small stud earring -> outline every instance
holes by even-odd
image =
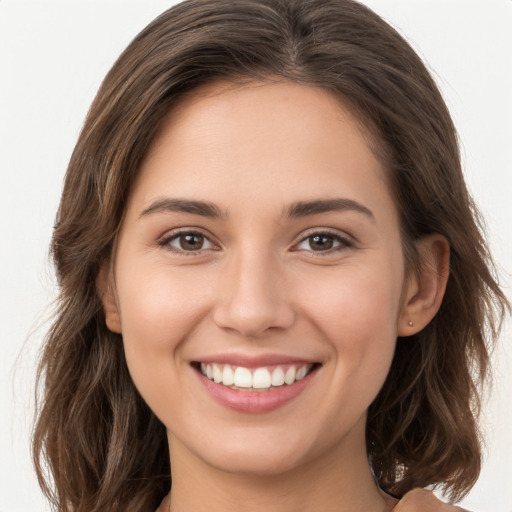
[[[411,321],[408,321],[408,325],[411,327],[415,324]]]

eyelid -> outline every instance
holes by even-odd
[[[165,248],[171,252],[191,256],[199,254],[205,251],[220,250],[220,244],[217,243],[212,235],[201,228],[193,226],[187,226],[169,230],[159,237],[156,242],[159,247]],[[329,228],[316,227],[305,231],[300,234],[300,238],[293,244],[290,250],[293,252],[298,251],[302,251],[312,253],[316,255],[326,255],[334,253],[344,249],[348,249],[355,246],[356,242],[353,237],[337,229]],[[191,234],[200,235],[206,239],[213,247],[191,251],[180,250],[179,248],[170,246],[170,241],[177,239],[180,235]],[[317,251],[301,249],[296,248],[298,245],[315,235],[327,235],[332,237],[339,242],[339,246],[323,251]]]
[[[345,249],[349,249],[355,246],[356,242],[352,236],[338,230],[331,228],[326,228],[316,227],[301,233],[298,241],[294,243],[291,249],[293,251],[303,251],[321,256],[324,255],[328,255]],[[329,235],[340,243],[338,246],[324,251],[317,251],[302,249],[297,249],[298,245],[316,235]]]
[[[174,253],[189,256],[193,256],[201,253],[205,251],[216,250],[220,249],[219,245],[214,241],[212,236],[199,227],[183,227],[177,228],[167,231],[157,239],[157,245],[162,248]],[[213,247],[201,249],[194,251],[187,251],[171,246],[170,242],[182,235],[186,235],[187,234],[200,235],[212,245]]]

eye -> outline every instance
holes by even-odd
[[[161,246],[169,249],[175,252],[182,253],[193,253],[204,250],[215,249],[216,247],[205,235],[199,232],[189,231],[181,231],[183,232],[176,233],[163,239],[159,244]]]
[[[326,253],[327,252],[333,252],[345,248],[353,246],[351,241],[337,234],[326,232],[316,232],[302,239],[297,245],[294,250],[301,250]]]

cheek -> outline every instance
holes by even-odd
[[[383,338],[391,333],[396,337],[397,321],[399,312],[402,282],[403,278],[400,269],[391,267],[383,268],[370,265],[360,266],[348,266],[340,271],[329,273],[319,279],[318,275],[313,279],[304,281],[304,286],[308,288],[308,292],[302,292],[302,296],[307,298],[307,304],[304,309],[309,310],[319,328],[323,329],[329,334],[329,338],[351,338],[358,337],[364,340],[374,334],[381,333]],[[316,284],[313,288],[310,283]]]
[[[183,271],[175,272],[161,264],[149,265],[125,265],[119,264],[119,276],[130,276],[120,280],[117,287],[120,306],[121,324],[124,347],[129,368],[134,380],[156,378],[155,372],[160,370],[166,380],[174,378],[176,373],[171,370],[171,366],[180,352],[182,345],[194,331],[205,311],[209,288],[196,270],[196,276]]]
[[[174,272],[168,267],[161,265],[138,265],[121,262],[118,266],[118,277],[117,290],[120,304],[121,324],[124,349],[128,368],[133,381],[140,394],[148,405],[164,424],[168,425],[172,424],[172,416],[169,411],[180,411],[184,401],[194,399],[187,395],[186,372],[176,371],[183,362],[183,350],[205,313],[208,287],[202,286],[186,272]]]
[[[397,334],[397,323],[401,292],[402,275],[399,266],[391,272],[369,266],[359,268],[353,267],[317,285],[314,292],[309,294],[309,317],[331,348],[335,363],[332,378],[338,380],[338,389],[352,393],[368,405],[379,391],[388,373],[395,349]]]

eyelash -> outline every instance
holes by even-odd
[[[211,241],[209,237],[200,231],[191,229],[184,229],[166,235],[158,241],[158,246],[166,249],[177,254],[188,256],[192,256],[200,254],[203,250],[219,250],[219,248],[215,243]],[[354,247],[354,242],[347,238],[340,235],[339,233],[325,229],[310,232],[291,248],[292,252],[301,251],[306,251],[316,255],[324,256]],[[171,242],[177,241],[182,237],[186,235],[200,237],[206,242],[212,245],[212,247],[197,249],[199,250],[186,250],[171,246]],[[322,237],[331,239],[339,244],[326,250],[316,251],[312,249],[301,249],[297,247],[303,243],[315,237]]]
[[[315,237],[323,237],[332,239],[334,242],[338,242],[339,245],[336,246],[323,251],[314,251],[313,249],[305,250],[315,255],[325,256],[354,247],[354,242],[348,238],[340,235],[340,234],[327,229],[321,230],[316,230],[309,233],[300,240],[298,244],[295,245],[293,251],[299,251],[303,249],[295,248],[307,240],[311,240]]]
[[[170,234],[166,234],[163,238],[158,241],[158,246],[166,249],[172,252],[183,255],[188,256],[192,256],[202,253],[200,252],[206,249],[202,248],[194,251],[195,250],[190,251],[171,246],[171,242],[177,241],[182,237],[187,235],[201,237],[203,238],[203,240],[211,244],[213,248],[207,248],[210,249],[218,250],[218,246],[211,241],[209,237],[202,232],[197,230],[191,229],[183,229],[185,230],[176,231]]]

